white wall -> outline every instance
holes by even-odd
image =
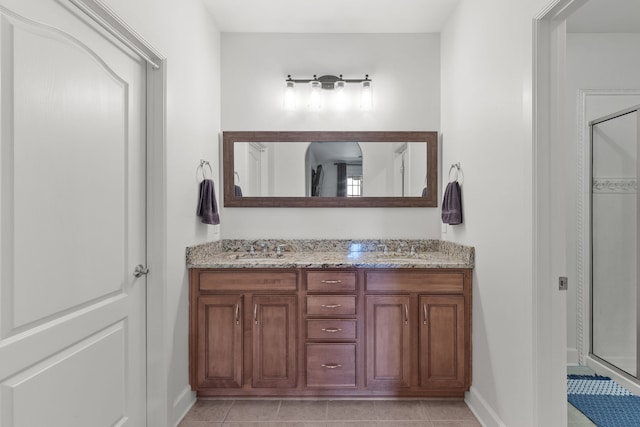
[[[532,164],[532,19],[549,2],[545,0],[462,0],[448,21],[441,35],[442,69],[442,169],[445,175],[452,163],[460,162],[464,177],[462,188],[464,224],[448,227],[444,239],[475,246],[476,260],[473,281],[473,382],[467,401],[486,426],[534,426],[536,421],[534,363],[532,252],[533,197]],[[566,423],[566,419],[557,421],[557,426]]]
[[[566,203],[563,207],[567,229],[567,272],[570,284],[567,296],[567,361],[571,364],[577,363],[577,299],[576,286],[578,270],[576,255],[577,239],[577,183],[578,117],[582,112],[578,111],[578,91],[588,89],[616,90],[621,89],[640,89],[640,75],[637,71],[640,66],[640,52],[638,48],[640,41],[640,34],[605,34],[569,33],[567,37],[567,83],[565,123],[566,139],[567,143],[563,150],[565,168],[562,172],[562,181],[566,183]],[[589,101],[587,106],[591,112],[588,121],[639,103],[638,96],[621,95],[597,96],[600,100]],[[588,292],[589,283],[585,283],[585,292]],[[588,343],[588,336],[582,338]],[[584,307],[587,312],[590,308]]]
[[[254,34],[223,33],[222,38],[222,128],[227,131],[318,130],[440,130],[440,55],[438,34]],[[440,230],[438,208],[407,208],[309,209],[275,208],[264,209],[228,208],[221,211],[223,238],[264,238],[268,237],[325,238],[438,238]],[[332,109],[311,113],[303,107],[294,112],[282,110],[282,97],[285,77],[290,74],[295,78],[310,78],[315,74],[343,74],[345,78],[363,78],[367,72],[373,80],[374,109],[370,113],[354,109],[338,111]]]
[[[220,108],[220,64],[219,60],[220,44],[219,33],[201,0],[164,1],[160,6],[155,0],[105,0],[132,27],[146,39],[167,58],[167,250],[166,305],[163,309],[165,314],[166,353],[152,356],[165,359],[166,370],[164,380],[168,389],[166,405],[168,425],[174,425],[194,398],[188,387],[188,286],[184,247],[220,238],[213,227],[201,224],[195,214],[198,184],[196,180],[196,169],[201,158],[209,160],[214,170],[214,179],[218,181],[218,143]]]

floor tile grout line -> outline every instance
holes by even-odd
[[[275,416],[275,420],[278,420],[278,418],[281,406],[282,406],[282,400],[279,400],[278,403],[278,405]]]
[[[223,418],[222,422],[223,424],[226,420],[228,416],[231,411],[231,410],[235,403],[235,400],[232,400],[231,403],[227,409]]]

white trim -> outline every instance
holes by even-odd
[[[566,331],[554,324],[554,319],[566,318],[566,304],[557,304],[563,298],[557,294],[557,284],[553,279],[552,260],[550,255],[553,248],[551,201],[553,196],[550,169],[552,162],[550,155],[553,141],[559,137],[560,125],[554,112],[560,112],[565,98],[563,75],[565,55],[564,47],[563,20],[588,0],[553,0],[533,20],[533,139],[532,143],[533,173],[533,284],[532,289],[533,311],[533,409],[531,425],[555,425],[566,422],[566,338],[562,344],[560,337],[566,337]]]
[[[160,67],[159,63],[162,59],[161,55],[139,34],[136,32],[124,21],[107,5],[102,0],[67,0],[80,9],[94,21],[116,38],[147,61],[157,71]]]
[[[577,95],[577,116],[578,120],[577,127],[578,142],[577,151],[577,251],[576,255],[577,277],[576,290],[577,302],[576,325],[578,360],[579,364],[586,364],[586,359],[590,349],[590,342],[588,338],[591,332],[590,317],[590,295],[589,288],[591,280],[591,257],[590,253],[591,243],[591,214],[590,210],[591,172],[590,164],[591,158],[591,148],[589,126],[589,119],[587,115],[587,103],[589,97],[608,96],[640,96],[640,90],[612,89],[580,89]]]
[[[580,365],[579,360],[579,353],[577,348],[567,348],[567,352],[566,359],[567,366],[576,366]]]
[[[130,47],[135,46],[135,51],[144,53],[143,57],[148,61],[146,77],[147,81],[147,244],[147,265],[149,269],[146,297],[147,345],[146,351],[147,381],[146,401],[147,425],[157,427],[167,427],[170,415],[168,406],[168,352],[165,344],[166,340],[164,323],[166,311],[166,253],[167,249],[166,202],[166,59],[101,0],[68,0],[100,26]]]
[[[179,424],[185,416],[197,401],[195,392],[191,390],[190,386],[185,386],[173,403],[173,410],[174,418],[171,424],[175,427],[178,427]]]
[[[167,343],[165,332],[167,277],[167,212],[166,133],[166,60],[161,60],[159,64],[160,68],[154,72],[149,65],[147,76],[147,140],[153,142],[147,145],[147,172],[148,176],[147,195],[147,265],[150,271],[147,282],[147,426],[167,427],[170,416],[168,412],[169,392],[168,376],[169,366]]]
[[[476,388],[472,386],[469,391],[465,395],[465,402],[479,422],[485,427],[506,427],[506,425],[499,417],[495,411],[482,397],[478,392]]]

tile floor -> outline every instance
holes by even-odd
[[[474,427],[481,426],[463,400],[443,399],[441,400],[265,400],[199,400],[180,423],[178,427],[212,427],[216,426],[235,427],[366,427],[370,426],[379,427],[389,426],[410,427]]]

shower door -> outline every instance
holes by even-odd
[[[591,167],[592,271],[591,313],[592,327],[591,354],[634,377],[638,377],[638,263],[638,208],[637,187],[638,167],[637,156],[639,141],[639,105],[591,122]]]

